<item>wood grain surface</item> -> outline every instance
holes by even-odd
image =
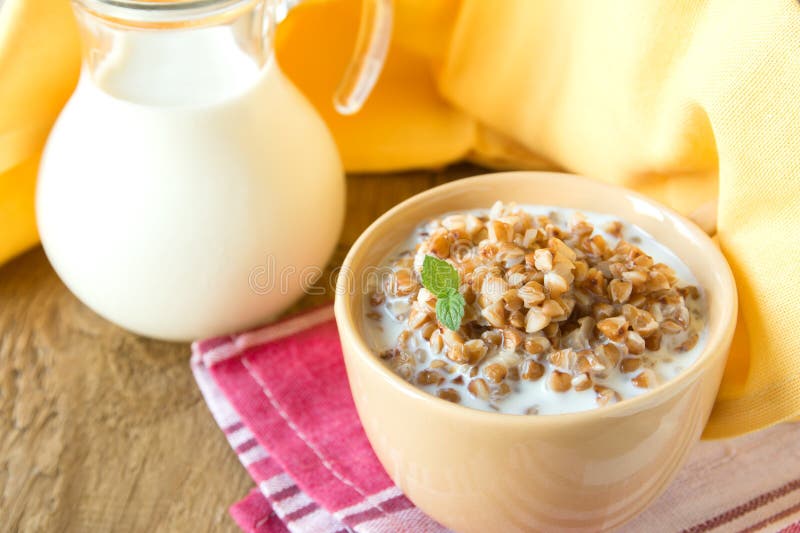
[[[0,268],[0,531],[126,532],[237,531],[226,509],[252,488],[252,482],[233,454],[204,404],[189,370],[189,347],[185,344],[152,341],[126,332],[98,317],[74,298],[56,276],[38,247]],[[370,222],[397,202],[429,187],[459,177],[481,173],[479,168],[463,165],[441,170],[377,176],[365,175],[348,177],[347,220],[331,267],[340,263],[350,245]],[[774,455],[776,438],[799,454],[800,429],[794,424],[732,441],[701,444],[692,460],[703,462],[704,457],[730,457],[740,448],[753,458],[766,450]],[[293,310],[318,304],[330,298],[330,290],[321,295],[305,297]]]

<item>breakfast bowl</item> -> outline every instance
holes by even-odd
[[[675,212],[629,190],[568,174],[523,171],[491,174],[457,181],[428,190],[401,203],[380,217],[360,236],[346,257],[337,285],[335,311],[352,396],[368,439],[389,476],[418,507],[445,526],[458,531],[592,531],[613,529],[638,514],[667,487],[699,438],[714,404],[734,331],[737,308],[736,289],[729,266],[712,240],[690,221]],[[366,301],[362,281],[424,221],[449,212],[488,208],[496,200],[607,213],[638,227],[671,251],[688,267],[704,294],[706,305],[705,340],[699,356],[681,373],[638,396],[598,408],[564,414],[518,415],[483,411],[448,402],[414,386],[389,369],[367,340],[364,320]]]

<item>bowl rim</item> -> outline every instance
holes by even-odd
[[[347,366],[348,355],[344,345],[349,342],[355,354],[386,383],[405,395],[426,403],[432,408],[443,410],[454,418],[478,419],[482,423],[508,424],[533,426],[584,422],[591,419],[621,417],[660,403],[659,399],[665,399],[680,393],[701,376],[720,358],[727,358],[729,346],[734,332],[738,310],[738,296],[732,271],[716,243],[691,220],[672,209],[628,188],[569,173],[542,171],[510,171],[487,173],[455,180],[423,191],[399,203],[380,216],[364,230],[349,250],[341,267],[342,271],[349,270],[364,252],[365,241],[410,206],[438,195],[485,182],[499,177],[525,179],[548,176],[629,196],[654,208],[678,222],[697,239],[705,244],[709,251],[711,265],[721,276],[722,296],[730,301],[725,305],[718,305],[723,310],[718,329],[708,331],[705,347],[694,362],[676,376],[638,396],[604,407],[574,412],[534,416],[485,411],[446,401],[416,387],[397,375],[382,363],[361,334],[352,311],[352,300],[359,292],[350,290],[349,282],[350,276],[339,276],[336,286],[334,311]],[[685,261],[681,255],[669,248],[681,261]]]

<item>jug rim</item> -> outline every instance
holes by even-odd
[[[121,25],[157,29],[168,29],[182,27],[222,23],[229,17],[235,17],[243,11],[248,10],[259,4],[269,3],[262,0],[72,0],[73,4],[104,20]]]

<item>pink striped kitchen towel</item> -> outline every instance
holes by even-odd
[[[265,328],[236,336],[222,337],[194,343],[192,365],[195,376],[214,417],[257,485],[257,489],[231,508],[231,514],[243,530],[250,532],[331,532],[353,530],[366,532],[445,531],[442,527],[415,507],[390,480],[371,449],[358,419],[348,386],[331,306],[326,306]]]
[[[370,447],[358,419],[348,387],[332,307],[326,306],[251,332],[196,342],[193,346],[192,369],[211,412],[257,487],[229,510],[240,527],[246,532],[332,532],[353,530],[361,532],[438,532],[446,530],[416,508],[388,478]],[[690,532],[777,531],[800,533],[800,424],[785,424],[762,432],[726,441],[701,442],[671,487],[647,510],[620,530],[625,533],[686,531]]]

